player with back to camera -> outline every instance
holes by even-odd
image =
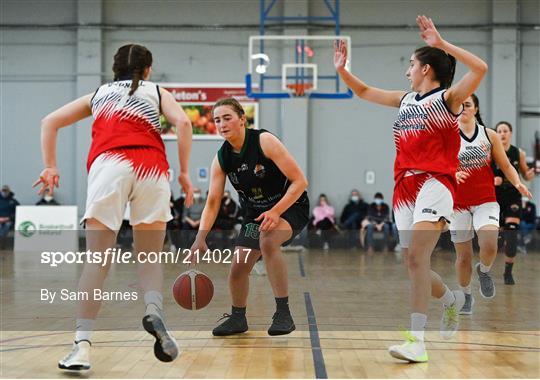
[[[503,278],[506,285],[514,285],[515,282],[512,271],[517,251],[518,237],[518,232],[521,218],[522,204],[520,191],[515,186],[515,179],[508,176],[497,163],[492,163],[492,167],[495,177],[494,182],[497,201],[499,203],[501,212],[500,220],[503,225],[503,232],[502,236],[504,244],[505,258],[505,269]],[[519,148],[511,144],[513,129],[511,124],[505,121],[501,121],[496,124],[496,130],[509,161],[516,171],[520,173],[526,181],[532,180],[535,175],[534,169],[527,166],[525,152]]]
[[[493,160],[497,164],[518,192],[526,196],[531,197],[529,192],[519,179],[519,175],[510,163],[506,155],[502,144],[496,132],[485,127],[480,115],[479,101],[477,95],[473,94],[463,102],[463,111],[459,118],[461,145],[459,155],[459,165],[456,177],[458,183],[454,208],[450,226],[452,240],[456,250],[456,270],[459,284],[465,295],[465,303],[459,314],[472,314],[474,299],[471,293],[472,262],[473,248],[472,240],[476,231],[480,248],[479,261],[475,267],[480,286],[480,294],[485,298],[493,298],[495,294],[495,286],[490,274],[490,270],[497,253],[497,241],[499,226],[499,205],[495,196],[494,176],[491,166]]]
[[[395,181],[393,207],[401,244],[406,258],[411,286],[411,331],[406,333],[406,343],[389,347],[389,353],[394,357],[411,362],[426,362],[428,358],[424,342],[424,331],[427,319],[428,302],[430,294],[443,302],[443,313],[440,330],[442,337],[448,339],[457,331],[459,318],[458,313],[466,299],[462,291],[450,291],[439,275],[430,270],[430,259],[434,248],[453,211],[454,198],[460,141],[457,117],[462,109],[462,103],[476,90],[487,70],[486,63],[471,53],[448,42],[441,37],[432,20],[424,16],[418,16],[416,20],[420,30],[420,36],[428,46],[419,48],[412,54],[406,75],[410,82],[412,91],[389,91],[369,86],[346,69],[347,49],[345,41],[336,41],[334,63],[337,71],[346,84],[360,98],[383,105],[399,108],[398,117],[393,126],[396,154],[394,169]],[[456,59],[467,66],[468,71],[456,84],[452,85]]]
[[[232,98],[226,98],[218,101],[213,108],[213,117],[219,134],[226,139],[212,162],[209,192],[196,239],[191,249],[191,261],[196,260],[195,253],[207,251],[206,236],[217,218],[227,176],[238,193],[241,206],[245,213],[240,232],[235,244],[235,256],[232,260],[228,281],[232,300],[232,314],[224,314],[225,321],[213,330],[213,336],[224,336],[242,333],[248,330],[246,311],[249,288],[249,275],[255,263],[262,254],[275,299],[276,307],[272,323],[268,330],[268,335],[281,335],[290,333],[296,329],[288,305],[288,278],[287,267],[281,247],[290,243],[294,237],[306,226],[309,220],[309,202],[306,191],[307,183],[305,176],[293,157],[277,137],[265,130],[249,129],[245,127],[246,119],[243,108],[238,101]]]
[[[58,130],[93,115],[92,140],[87,162],[88,178],[86,209],[83,219],[86,228],[87,250],[91,252],[104,252],[114,246],[127,203],[130,204],[130,222],[133,227],[135,253],[158,252],[163,248],[166,223],[172,218],[169,207],[170,187],[168,180],[168,166],[164,144],[160,135],[160,112],[177,128],[180,169],[179,182],[187,195],[186,204],[192,204],[192,187],[188,173],[188,167],[192,133],[191,122],[171,94],[148,80],[152,70],[152,53],[142,45],[130,44],[120,47],[114,57],[113,69],[114,81],[102,85],[94,93],[83,96],[46,116],[42,121],[41,135],[43,159],[45,166],[34,186],[41,185],[40,194],[47,189],[52,193],[54,188],[59,186],[59,175],[56,156],[56,143]],[[92,332],[102,301],[93,299],[94,289],[101,289],[111,265],[109,260],[108,265],[86,262],[79,281],[78,290],[89,295],[88,300],[79,301],[77,307],[75,341],[71,352],[59,362],[59,368],[70,370],[90,370],[89,352]],[[155,337],[154,352],[159,360],[167,362],[174,360],[179,352],[176,340],[166,328],[163,317],[162,295],[163,275],[160,263],[151,263],[140,260],[138,264],[139,286],[143,292],[146,309],[143,319],[143,327]]]

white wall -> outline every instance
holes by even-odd
[[[189,82],[243,82],[247,67],[247,41],[250,34],[258,34],[259,6],[256,0],[228,1],[168,1],[82,0],[36,1],[2,0],[1,4],[0,77],[1,168],[0,183],[10,184],[22,203],[33,203],[38,199],[30,185],[42,169],[39,142],[39,124],[42,117],[78,94],[95,90],[94,85],[85,86],[83,65],[88,49],[85,43],[99,43],[101,66],[90,74],[101,73],[102,81],[111,80],[112,57],[118,47],[131,41],[146,45],[154,54],[154,81]],[[411,52],[422,44],[414,25],[415,15],[425,12],[439,24],[451,26],[440,30],[445,38],[478,54],[492,67],[501,63],[493,55],[491,28],[473,28],[469,26],[490,24],[495,10],[507,3],[498,0],[456,1],[422,0],[400,1],[365,1],[341,0],[342,34],[352,35],[353,44],[352,71],[369,83],[383,88],[408,89],[404,75]],[[308,136],[305,146],[308,161],[307,168],[311,197],[324,191],[340,209],[352,187],[360,189],[369,200],[376,191],[382,191],[388,200],[392,195],[392,168],[394,153],[391,127],[397,111],[354,100],[313,100],[309,102],[307,118]],[[513,78],[493,77],[491,70],[477,92],[480,98],[484,120],[492,126],[494,109],[504,109],[505,104],[498,104],[492,93],[495,81],[506,80],[515,84],[509,90],[519,93],[516,115],[517,143],[531,155],[534,131],[540,129],[539,117],[530,117],[530,112],[540,110],[540,30],[522,29],[515,44],[517,76]],[[82,123],[77,134],[72,126],[61,131],[58,158],[62,176],[59,200],[66,204],[78,203],[82,208],[86,177],[84,163],[90,138],[90,123]],[[283,136],[282,100],[263,100],[260,107],[261,126]],[[525,24],[540,25],[540,6],[537,0],[504,0],[518,10],[516,19]],[[218,142],[198,141],[194,143],[191,165],[193,178],[197,167],[208,165],[219,146]],[[82,32],[93,28],[68,26],[84,23],[84,8],[93,4],[101,10],[91,17],[100,33],[98,38]],[[309,13],[316,15],[324,14],[323,0],[309,0]],[[173,168],[178,169],[175,142],[166,142],[167,150]],[[376,185],[366,185],[364,179],[366,169],[376,171]],[[224,25],[236,26],[219,30],[193,29],[192,25]],[[456,79],[464,73],[463,66],[458,66]],[[332,34],[332,29],[312,33]],[[282,12],[284,4],[280,3],[275,12]],[[326,56],[323,52],[318,52],[319,60]],[[524,110],[529,112],[526,116],[519,113]]]

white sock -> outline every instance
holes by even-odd
[[[444,295],[440,298],[438,299],[444,304],[442,305],[448,306],[452,305],[455,301],[455,297],[454,295],[446,285],[445,286],[446,289]]]
[[[91,319],[81,319],[77,318],[76,321],[76,325],[75,342],[80,342],[78,341],[84,340],[91,341],[91,337],[93,330],[95,320]]]
[[[479,265],[480,272],[484,273],[488,273],[490,271],[491,267],[492,266],[487,266],[480,262],[480,267]]]
[[[427,315],[419,313],[412,313],[411,316],[411,334],[417,339],[421,341],[424,341],[424,331],[427,320]]]
[[[146,314],[159,314],[163,308],[163,297],[161,293],[157,291],[149,291],[144,294],[144,300],[146,307]]]
[[[471,284],[469,283],[466,287],[460,286],[460,289],[466,294],[471,295],[472,291],[471,290]]]

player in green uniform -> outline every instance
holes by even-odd
[[[241,206],[245,211],[245,217],[234,248],[237,253],[232,261],[229,277],[229,284],[232,300],[232,313],[224,315],[225,321],[213,330],[213,335],[222,336],[242,333],[248,330],[246,310],[249,287],[249,274],[259,257],[263,257],[276,302],[276,311],[267,334],[272,335],[288,334],[296,329],[288,305],[288,290],[287,267],[280,247],[287,244],[307,225],[309,218],[309,201],[306,193],[307,181],[304,174],[294,159],[277,137],[267,131],[245,128],[245,117],[243,107],[233,97],[217,101],[213,109],[213,118],[220,134],[226,139],[213,161],[208,198],[201,219],[199,230],[191,252],[207,250],[206,237],[217,217],[227,176],[238,193]]]

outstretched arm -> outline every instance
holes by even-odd
[[[347,46],[345,40],[339,40],[334,43],[334,64],[337,72],[348,87],[359,97],[370,102],[393,107],[399,107],[401,100],[406,93],[405,91],[391,91],[369,86],[364,82],[347,70],[346,66],[347,58]]]
[[[451,86],[445,94],[445,99],[452,112],[457,114],[461,111],[462,104],[477,88],[486,73],[489,67],[483,60],[471,53],[444,40],[440,35],[431,19],[424,16],[418,16],[416,21],[420,29],[421,38],[430,46],[443,50],[454,57],[458,61],[466,65],[469,70],[457,83]]]
[[[41,184],[39,194],[43,194],[48,188],[52,196],[55,187],[59,187],[59,173],[57,168],[56,151],[57,134],[59,129],[68,126],[85,118],[91,116],[91,111],[90,100],[94,94],[87,94],[65,105],[51,113],[41,120],[41,139],[42,155],[45,168],[40,174],[39,179],[33,184],[33,188]]]

